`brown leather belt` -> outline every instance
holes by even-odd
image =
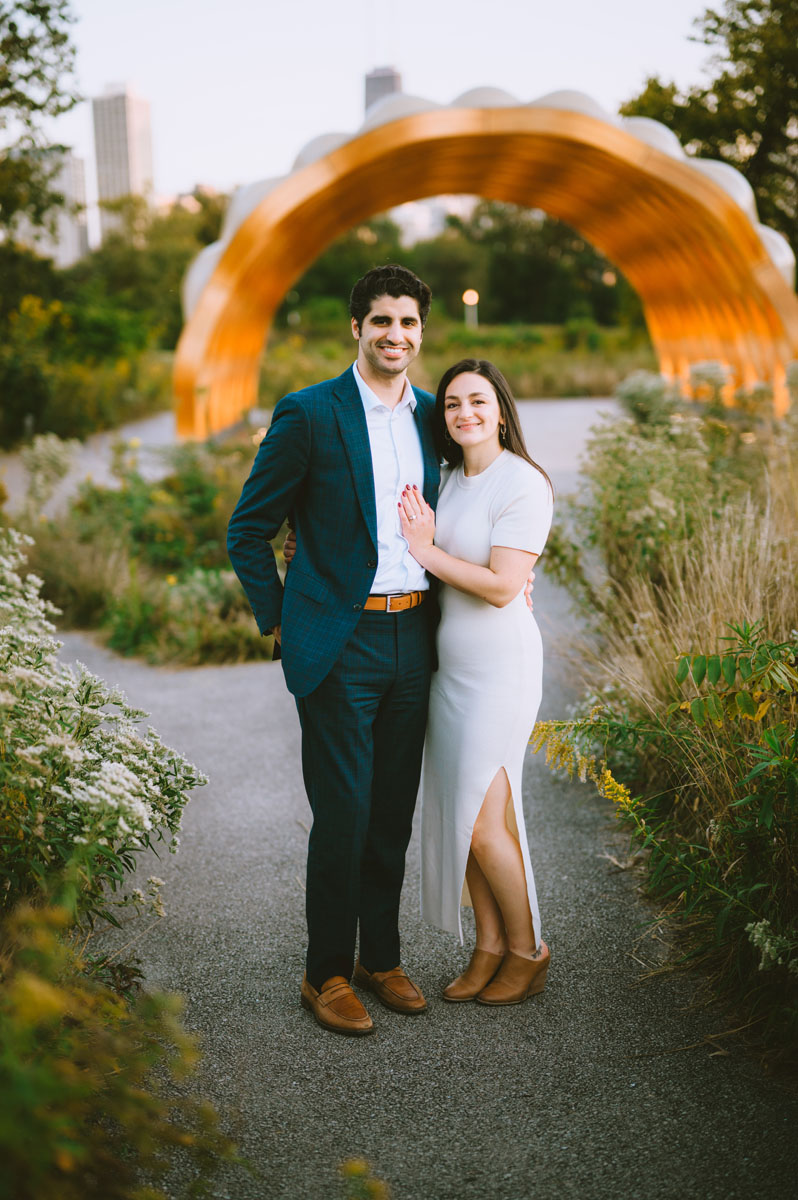
[[[396,612],[408,610],[421,604],[427,595],[427,591],[414,591],[409,593],[390,595],[370,595],[363,606],[366,611],[381,611]]]

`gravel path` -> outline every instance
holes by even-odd
[[[118,428],[91,435],[77,448],[70,471],[59,483],[44,509],[45,515],[54,516],[62,512],[69,497],[75,493],[81,483],[88,479],[100,486],[119,486],[111,471],[112,450],[115,443],[121,441],[134,442],[140,470],[143,476],[153,481],[163,476],[168,468],[168,460],[163,453],[176,443],[175,415],[171,410],[129,423]],[[12,514],[19,510],[24,499],[27,483],[27,474],[18,451],[0,453],[0,482],[8,494],[7,511]]]
[[[724,1028],[716,1011],[692,1007],[692,981],[668,974],[640,984],[644,967],[662,962],[665,947],[644,928],[651,912],[638,895],[633,871],[620,871],[606,856],[624,862],[626,846],[606,806],[589,787],[562,782],[530,755],[525,774],[525,803],[545,936],[553,951],[547,991],[522,1006],[505,1009],[445,1005],[438,991],[468,960],[454,938],[424,926],[418,914],[418,834],[411,844],[403,903],[404,964],[431,1000],[427,1014],[406,1019],[367,1000],[378,1030],[370,1039],[345,1039],[326,1033],[298,1006],[304,947],[303,874],[309,812],[299,776],[299,724],[277,663],[171,670],[115,657],[83,635],[67,634],[63,653],[123,687],[133,703],[149,711],[155,728],[211,776],[187,809],[180,853],[159,861],[154,872],[166,878],[167,917],[143,939],[139,950],[149,985],[185,994],[187,1024],[201,1035],[205,1055],[197,1087],[218,1105],[225,1124],[261,1177],[226,1171],[212,1184],[212,1196],[244,1200],[340,1196],[336,1165],[349,1156],[365,1156],[391,1185],[394,1200],[556,1200],[572,1194],[582,1200],[779,1200],[795,1194],[797,1101],[794,1092],[765,1076],[733,1039],[707,1040]],[[539,572],[534,605],[547,650],[543,717],[563,716],[575,692],[566,654],[574,625],[565,595]],[[538,451],[561,485],[572,477],[574,442],[563,448],[564,413],[547,455]],[[544,409],[529,404],[524,421],[540,432]]]

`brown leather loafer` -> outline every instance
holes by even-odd
[[[356,1036],[366,1035],[374,1031],[373,1023],[368,1013],[344,976],[330,977],[317,992],[304,976],[301,987],[301,1003],[303,1008],[312,1013],[318,1023],[325,1028],[337,1033]]]
[[[355,967],[352,981],[359,987],[372,991],[380,1002],[386,1007],[394,1011],[408,1015],[417,1015],[426,1009],[427,1003],[419,988],[412,982],[400,966],[384,972],[369,972],[358,962]]]

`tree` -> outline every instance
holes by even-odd
[[[68,0],[0,0],[0,138],[4,144],[0,148],[0,228],[10,234],[18,217],[24,213],[35,225],[42,225],[53,208],[65,201],[52,187],[53,178],[58,170],[64,147],[46,146],[40,124],[44,118],[57,116],[71,109],[79,98],[73,89],[74,48],[69,38],[69,28],[73,21]]]
[[[180,293],[182,279],[190,262],[208,241],[217,239],[227,198],[199,191],[163,212],[153,212],[143,197],[130,195],[107,204],[119,217],[119,227],[107,236],[100,247],[58,275],[58,298],[63,300],[73,322],[79,342],[83,331],[87,337],[85,351],[94,357],[104,345],[108,357],[148,344],[173,349],[182,328]]]
[[[479,201],[468,220],[452,217],[444,239],[458,233],[471,250],[474,267],[469,284],[480,291],[480,314],[489,322],[561,323],[573,318],[589,317],[603,324],[615,324],[619,317],[619,304],[624,301],[626,323],[643,323],[636,296],[614,267],[575,230],[541,212],[493,201]],[[437,279],[431,269],[428,281],[436,292]],[[434,246],[435,242],[416,246],[415,252]],[[453,315],[463,311],[458,303]],[[445,293],[446,281],[441,279],[441,288]]]
[[[710,61],[717,75],[707,86],[695,86],[684,92],[657,77],[649,78],[642,92],[622,107],[623,114],[653,117],[675,131],[689,153],[720,159],[738,168],[754,189],[761,221],[782,231],[798,256],[798,0],[727,0],[722,11],[708,9],[696,22],[697,40],[716,50]]]
[[[488,255],[483,247],[464,237],[462,230],[450,221],[442,233],[432,239],[416,243],[401,259],[431,286],[437,311],[446,311],[450,317],[461,319],[463,311],[462,294],[468,288],[474,288],[481,294],[486,291],[488,275]]]
[[[331,244],[294,285],[293,292],[288,295],[287,307],[302,305],[317,297],[332,297],[346,301],[354,282],[374,266],[404,260],[399,228],[388,216],[381,215],[350,229]]]
[[[6,241],[0,243],[0,277],[2,284],[0,291],[0,339],[4,334],[9,315],[18,308],[23,297],[32,294],[49,301],[59,296],[59,278],[51,260],[42,258],[28,248]]]

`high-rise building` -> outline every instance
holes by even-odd
[[[149,102],[135,95],[127,85],[107,85],[103,95],[92,101],[101,232],[103,237],[118,225],[119,217],[104,210],[102,202],[132,195],[151,197],[153,186],[153,169]]]
[[[89,248],[86,209],[85,161],[68,152],[61,157],[60,166],[50,185],[53,191],[62,194],[66,203],[55,211],[52,227],[35,227],[26,217],[21,220],[14,232],[15,240],[29,247],[42,257],[51,258],[57,267],[66,269],[88,253]]]
[[[448,215],[457,215],[467,219],[475,206],[475,198],[468,196],[441,196],[433,198],[408,202],[389,210],[390,217],[399,226],[403,244],[410,246],[421,240],[434,238],[444,229]],[[392,67],[379,67],[365,75],[365,108],[367,113],[373,104],[387,96],[402,91],[401,75]]]
[[[401,75],[392,67],[380,67],[373,70],[365,76],[365,111],[367,112],[374,103],[386,96],[402,90]]]

